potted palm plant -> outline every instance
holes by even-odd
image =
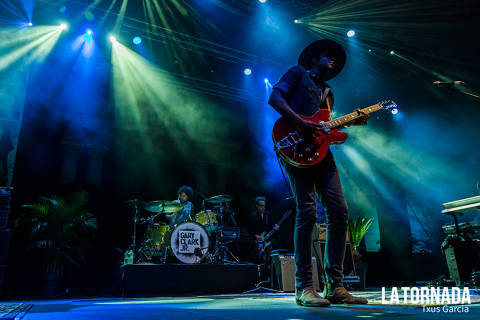
[[[48,197],[41,197],[40,201],[36,203],[21,206],[26,209],[24,214],[17,220],[16,227],[29,232],[29,249],[40,249],[45,260],[45,279],[44,294],[50,297],[56,294],[59,282],[62,277],[66,261],[75,262],[81,240],[90,231],[97,228],[97,223],[96,219],[86,208],[88,197],[86,192],[80,191],[72,194],[66,199],[55,195]]]
[[[360,276],[361,286],[363,288],[365,287],[366,277],[366,271],[367,267],[366,263],[362,261],[362,257],[358,250],[361,241],[365,235],[372,223],[374,219],[367,219],[363,217],[359,217],[355,220],[349,217],[348,222],[348,227],[350,234],[350,240],[353,247],[353,256],[358,275]]]

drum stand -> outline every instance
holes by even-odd
[[[230,243],[234,241],[234,240],[229,241],[225,242],[224,239],[223,229],[224,225],[224,220],[223,222],[224,215],[228,215],[231,219],[235,227],[237,226],[236,222],[233,216],[233,213],[229,206],[226,202],[221,209],[224,209],[222,214],[222,210],[219,210],[220,223],[219,223],[215,245],[215,250],[212,256],[215,262],[222,264],[237,264],[241,262],[238,257],[234,255],[231,251],[226,245]],[[229,256],[234,259],[234,261],[228,260]]]
[[[232,241],[224,242],[223,235],[223,227],[219,227],[220,230],[218,234],[221,237],[217,237],[217,239],[215,243],[215,250],[213,254],[212,255],[213,257],[217,257],[217,262],[221,264],[235,264],[240,263],[240,262],[239,258],[235,256],[227,246],[227,244],[232,242],[233,240]],[[235,261],[228,260],[229,256],[235,260]]]
[[[135,261],[139,263],[144,262],[151,262],[156,257],[161,257],[161,252],[156,246],[154,240],[150,237],[145,236],[145,238],[135,255]],[[156,215],[151,215],[146,219],[142,219],[141,223],[147,221],[147,230],[146,235],[148,234],[153,235],[153,230],[154,224],[153,220]]]

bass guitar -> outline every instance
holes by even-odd
[[[272,136],[274,145],[274,149],[278,155],[290,164],[296,167],[310,167],[319,163],[325,156],[328,150],[329,144],[342,144],[347,138],[349,134],[342,132],[337,131],[351,124],[363,116],[381,110],[386,110],[398,107],[394,101],[387,100],[365,108],[357,110],[351,113],[329,121],[330,111],[326,109],[321,109],[311,116],[304,116],[300,115],[301,119],[316,123],[323,121],[330,131],[329,134],[319,130],[313,134],[305,134],[285,117],[279,118],[275,123],[272,132]]]
[[[263,241],[258,242],[257,250],[257,254],[258,256],[262,255],[265,251],[271,244],[272,243],[268,241],[276,231],[273,227],[265,236],[262,232],[262,237],[263,235],[264,239]],[[293,213],[293,210],[288,210],[276,224],[279,226],[283,223],[285,219]]]

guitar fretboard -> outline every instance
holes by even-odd
[[[332,120],[326,122],[326,124],[330,129],[334,129],[341,128],[356,120],[362,116],[363,115],[359,112],[355,111],[353,112],[348,114]],[[381,109],[382,109],[382,105],[378,104],[377,104],[361,109],[360,110],[365,113],[368,114],[372,113]]]

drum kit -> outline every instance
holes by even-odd
[[[133,263],[172,263],[179,262],[188,264],[199,263],[212,263],[225,264],[240,263],[239,259],[232,253],[228,245],[240,239],[240,230],[237,226],[234,218],[235,212],[230,208],[230,203],[235,197],[228,195],[219,195],[204,199],[202,206],[202,210],[189,216],[189,218],[178,221],[175,217],[184,207],[181,203],[174,201],[161,200],[148,202],[143,202],[137,199],[126,201],[130,205],[135,209],[131,250],[133,250],[134,255]],[[145,231],[143,240],[137,248],[137,225],[145,225]]]

